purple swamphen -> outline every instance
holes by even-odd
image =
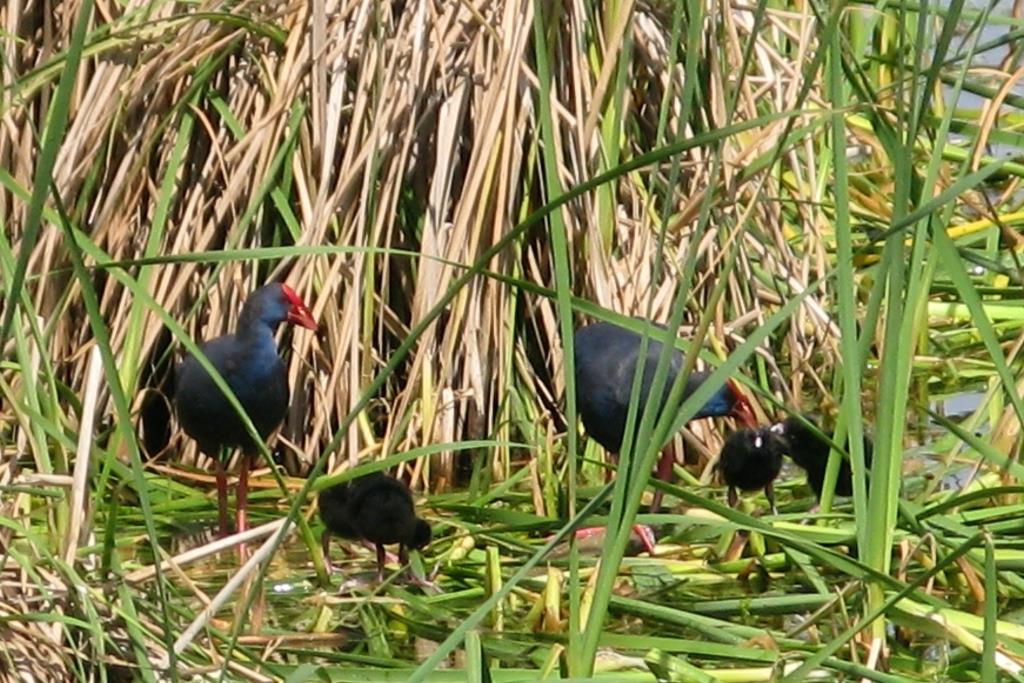
[[[820,502],[822,494],[833,434],[826,432],[818,433],[811,427],[818,428],[817,422],[811,417],[805,415],[802,420],[793,415],[771,427],[772,432],[781,438],[783,450],[798,466],[805,470],[808,483]],[[851,463],[848,459],[842,457],[837,475],[834,491],[835,495],[844,496],[851,496],[853,492]],[[863,439],[865,464],[870,467],[873,453],[873,444],[866,435]]]
[[[322,537],[323,556],[330,567],[329,542],[332,533],[343,538],[367,541],[375,545],[377,556],[377,581],[383,580],[386,544],[400,543],[399,558],[403,566],[407,561],[407,549],[420,549],[430,542],[432,534],[429,524],[416,516],[411,493],[404,483],[381,472],[376,472],[321,490],[318,499],[319,514],[325,526]]]
[[[288,407],[290,394],[285,366],[279,355],[274,333],[283,321],[316,330],[317,326],[311,313],[293,289],[282,283],[271,283],[259,288],[249,295],[241,311],[235,332],[205,342],[198,347],[229,386],[248,415],[261,439],[265,439],[282,423]],[[228,533],[226,460],[230,459],[230,449],[241,448],[243,453],[237,491],[237,531],[246,529],[246,510],[250,462],[258,453],[258,446],[250,436],[235,408],[196,358],[190,355],[178,366],[174,401],[179,421],[185,432],[198,443],[199,449],[216,462],[220,534]]]
[[[578,410],[587,433],[613,455],[619,453],[624,440],[625,427],[642,339],[640,334],[611,323],[599,322],[579,328],[575,334],[575,378]],[[716,416],[736,418],[749,427],[757,424],[751,404],[734,382],[729,379],[698,411],[692,419]],[[643,364],[643,374],[639,391],[636,424],[638,429],[650,392],[663,343],[649,337]],[[682,368],[683,356],[678,350],[673,350],[667,369],[668,374],[662,395],[657,402],[659,407],[667,401],[672,385]],[[664,481],[670,481],[674,456],[667,448],[661,455],[657,468],[657,477]],[[683,392],[683,401],[708,379],[711,372],[691,372]],[[657,491],[651,507],[652,511],[660,506],[661,492]]]
[[[750,491],[763,488],[773,514],[777,514],[773,484],[781,469],[783,452],[785,447],[780,436],[773,432],[770,427],[746,428],[735,431],[728,436],[723,445],[716,467],[728,487],[728,504],[735,508],[739,500],[737,490]]]

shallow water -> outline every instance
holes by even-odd
[[[425,508],[439,534],[425,556],[426,570],[440,569],[435,591],[399,583],[376,583],[374,552],[357,544],[335,542],[330,550],[336,570],[325,587],[315,577],[309,548],[294,533],[271,560],[251,613],[264,615],[258,633],[241,639],[246,648],[269,648],[275,661],[318,661],[345,666],[393,667],[418,662],[480,605],[488,593],[487,562],[497,559],[503,580],[543,543],[547,530],[501,530],[491,517],[472,518],[461,510],[469,503],[459,491],[434,498],[437,508]],[[820,563],[801,565],[781,542],[756,534],[733,560],[725,561],[737,541],[735,535],[697,509],[691,515],[676,506],[677,523],[660,531],[658,557],[635,553],[624,560],[618,594],[638,604],[672,608],[673,613],[760,629],[776,638],[790,637],[809,645],[825,642],[850,626],[849,617],[860,612],[863,589],[847,575]],[[559,626],[547,641],[538,635],[544,587],[551,576],[563,577],[569,560],[553,556],[524,582],[480,632],[490,656],[511,666],[538,665],[564,633]],[[905,496],[916,497],[928,487],[954,491],[968,485],[974,470],[967,458],[951,459],[935,444],[949,434],[920,414],[907,433],[914,442],[904,452]],[[813,540],[815,528],[833,535],[817,542],[831,551],[856,555],[850,500],[837,500],[837,511],[814,526],[799,526],[813,501],[801,472],[787,463],[779,484],[781,529]],[[953,650],[944,638],[892,625],[892,665],[900,672],[941,680]],[[609,615],[608,632],[625,636],[709,640],[706,633],[619,606]],[[169,547],[175,554],[214,541],[215,503],[211,498],[206,510],[193,510],[167,533]],[[212,597],[239,568],[239,553],[229,550],[184,567],[191,586]],[[984,391],[954,392],[931,403],[932,409],[959,422],[981,410]],[[520,490],[492,500],[489,512],[506,512],[529,523],[532,500]],[[955,582],[956,572],[935,591],[952,605],[969,612],[977,608],[969,591]],[[267,496],[253,503],[253,526],[285,512]],[[238,595],[220,613],[212,625],[228,632],[234,627]],[[845,590],[844,606],[820,618],[815,612]],[[473,541],[460,548],[445,520],[463,531],[474,530]],[[205,603],[186,588],[179,597],[193,614]],[[124,561],[144,562],[145,542],[124,550]],[[580,566],[589,571],[601,556],[582,553]],[[1001,604],[1007,614],[1024,604],[1015,596]],[[915,555],[906,578],[910,581],[922,571]],[[763,501],[758,493],[746,502],[758,515]],[[642,648],[621,646],[621,654],[644,655]],[[723,500],[721,488],[710,488],[706,495]],[[960,523],[976,529],[982,523],[960,517]],[[180,576],[168,572],[172,584],[185,588]],[[694,660],[720,666],[721,660],[698,658]],[[980,512],[996,514],[987,500]],[[1007,522],[1005,518],[990,516],[986,523]],[[314,535],[319,536],[319,523],[313,519]]]

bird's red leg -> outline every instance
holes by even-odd
[[[632,530],[637,534],[646,550],[653,555],[655,544],[655,539],[653,531],[649,526],[641,524],[634,524]],[[576,530],[577,540],[582,540],[588,537],[601,533],[605,533],[605,527],[588,527]],[[610,467],[605,470],[605,483],[607,484],[611,482],[615,469],[614,467]],[[610,463],[614,465],[618,463],[618,454],[608,452]],[[656,499],[660,504],[660,492],[656,492]],[[652,507],[652,511],[656,511],[656,507]],[[669,466],[671,470],[671,460]]]
[[[671,481],[672,467],[675,457],[674,448],[671,441],[662,451],[656,470],[656,478],[665,481]],[[654,555],[656,540],[654,533],[651,527],[641,524],[633,524],[633,530],[650,556]],[[650,507],[650,512],[655,513],[659,511],[663,496],[662,490],[655,489]]]
[[[618,463],[618,454],[606,450],[608,465],[604,471],[604,480],[606,485],[611,483]],[[575,533],[577,540],[582,540],[595,535],[605,533],[605,527],[588,527],[577,529]]]
[[[656,478],[663,481],[668,482],[672,480],[673,466],[675,459],[675,454],[674,445],[670,442],[662,451],[656,469]],[[659,511],[664,492],[655,488],[650,509],[651,513]]]
[[[656,541],[653,530],[649,526],[642,524],[633,524],[632,529],[647,552],[653,555]],[[601,537],[602,540],[607,531],[605,527],[587,527],[579,529],[575,532],[577,542],[582,542],[592,537]]]
[[[228,520],[228,502],[227,479],[225,468],[222,460],[218,457],[216,460],[216,479],[218,502],[219,536],[222,538],[229,535]]]
[[[618,454],[609,452],[608,454],[608,466],[605,470],[605,484],[611,483],[616,467],[615,467],[618,463]]]
[[[240,533],[247,529],[247,509],[248,487],[248,478],[250,463],[250,456],[247,454],[243,454],[241,460],[237,492],[237,532]]]

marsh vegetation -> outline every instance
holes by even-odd
[[[535,681],[543,678],[611,681],[1022,680],[1024,663],[1020,352],[1024,339],[1021,264],[1021,19],[1016,5],[666,2],[211,2],[10,0],[0,4],[0,279],[0,679],[131,680]],[[730,509],[712,468],[732,421],[699,419],[673,437],[681,457],[659,513],[646,513],[658,445],[699,408],[699,396],[659,423],[643,416],[606,486],[606,455],[578,426],[571,331],[585,321],[629,322],[639,315],[680,331],[680,350],[719,383],[735,378],[766,424],[796,412],[816,412],[852,461],[852,497],[817,500],[800,471],[787,466],[776,484],[777,516],[755,492]],[[249,553],[216,539],[217,502],[211,465],[183,435],[171,413],[175,365],[193,342],[230,331],[246,294],[272,279],[288,281],[320,321],[319,334],[281,332],[292,393],[287,419],[251,478]],[[313,502],[323,488],[380,468],[407,480],[434,535],[410,568],[429,584],[408,584],[393,563],[377,584],[374,552],[353,543],[326,574]],[[636,549],[634,523],[658,529],[655,553]],[[594,551],[572,531],[605,525]],[[861,445],[866,432],[875,446],[869,468]]]

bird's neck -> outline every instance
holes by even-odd
[[[716,417],[727,416],[731,412],[734,401],[731,394],[731,390],[726,384],[709,399],[694,417],[696,418],[709,417]]]
[[[274,343],[273,335],[279,323],[271,324],[261,317],[255,308],[246,306],[242,311],[237,324],[236,335],[239,339],[251,340],[255,343]]]
[[[273,334],[273,329],[268,325],[260,321],[248,321],[242,319],[235,336],[239,349],[249,358],[249,362],[255,365],[267,365],[268,367],[276,362],[278,358],[278,350]]]

